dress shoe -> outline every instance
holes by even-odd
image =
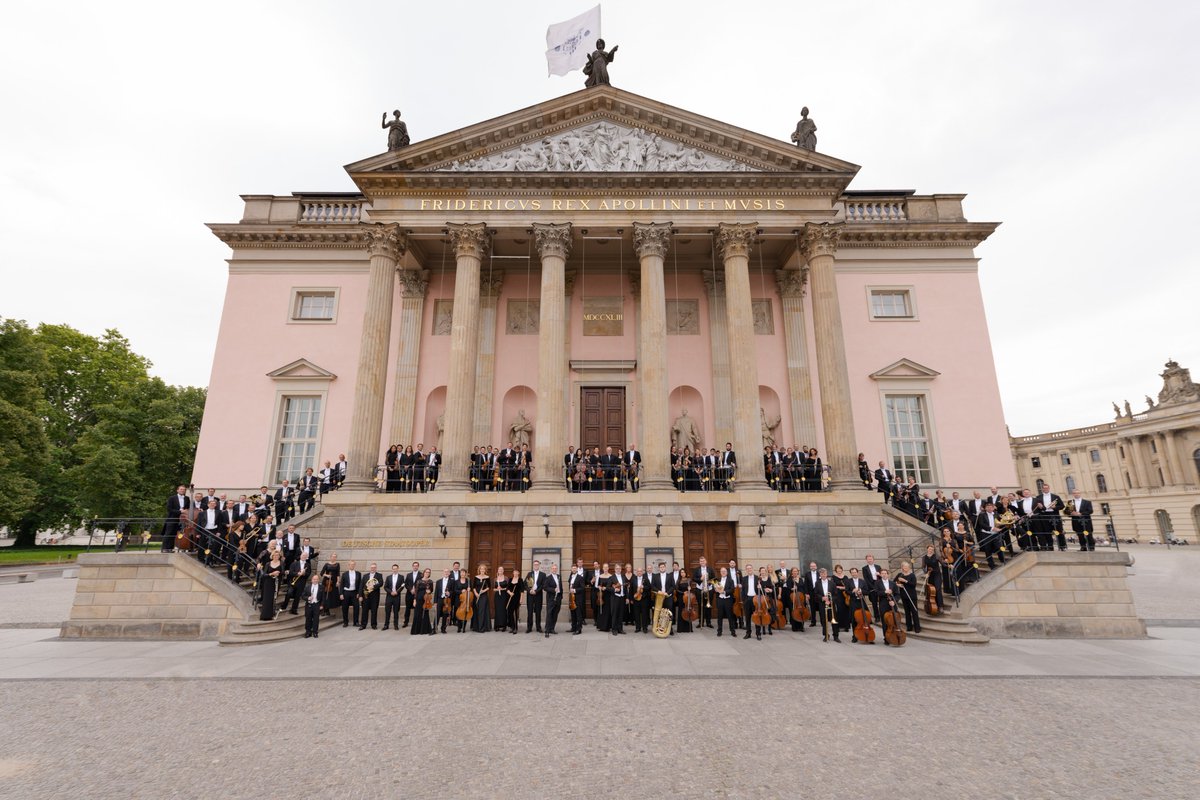
[[[761,633],[757,633],[756,636],[757,640],[761,641],[762,637]]]
[[[389,627],[385,625],[382,630],[385,631],[389,630]]]
[[[547,635],[557,635],[557,631],[549,631],[548,630]]]
[[[549,638],[550,633],[545,633],[544,638]]]
[[[743,638],[745,639],[749,639],[751,638],[751,634],[748,632],[747,631]]]
[[[718,631],[717,634],[718,637],[720,637],[724,634],[720,631]]]
[[[314,633],[313,636],[314,640],[316,638],[319,638],[319,635]]]
[[[311,638],[312,634],[310,633],[305,633],[304,638]]]

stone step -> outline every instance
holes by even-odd
[[[949,631],[936,630],[923,624],[922,633],[911,632],[906,635],[915,639],[945,643],[977,646],[987,644],[990,640],[968,625],[964,625],[959,629]]]
[[[292,615],[288,612],[283,612],[274,620],[262,620],[254,619],[235,623],[219,641],[220,645],[227,646],[269,643],[303,637],[305,623],[303,614]]]

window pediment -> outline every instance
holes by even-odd
[[[907,358],[903,358],[873,373],[869,377],[876,381],[897,380],[933,380],[941,373]]]

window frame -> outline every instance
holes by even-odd
[[[293,287],[290,296],[287,324],[313,325],[336,324],[340,306],[340,287],[310,287]],[[332,299],[332,316],[328,318],[306,318],[298,316],[303,296],[329,295]]]
[[[936,486],[941,484],[939,449],[933,410],[932,393],[929,387],[923,384],[919,387],[905,382],[894,382],[880,390],[880,400],[884,439],[888,462],[896,473],[912,474],[907,468],[901,468],[896,465],[892,442],[915,442],[920,440],[916,438],[902,437],[891,437],[888,413],[888,398],[907,397],[914,397],[918,399],[919,407],[922,414],[925,431],[924,440],[926,445],[929,464],[929,481],[924,480],[918,473],[918,482],[923,486]]]
[[[869,321],[896,322],[910,322],[919,321],[919,316],[914,285],[871,285],[865,286]],[[910,313],[906,316],[884,315],[877,315],[874,303],[875,293],[885,293],[892,294],[901,293],[905,295],[907,308]]]

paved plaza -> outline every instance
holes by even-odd
[[[1200,565],[1200,548],[1163,549],[1138,546],[1130,580],[1140,612],[1153,622],[1146,640],[997,640],[978,648],[911,640],[902,650],[821,642],[816,631],[779,633],[760,642],[696,633],[661,640],[633,634],[617,638],[589,629],[582,637],[463,633],[429,637],[328,625],[322,638],[232,649],[209,642],[58,641],[52,623],[67,611],[74,582],[48,570],[33,584],[15,584],[0,574],[0,704],[7,745],[0,759],[0,798],[79,796],[103,798],[379,797],[417,792],[426,797],[483,797],[512,792],[529,797],[580,797],[631,791],[666,797],[789,797],[845,793],[930,798],[1191,798],[1200,791],[1194,753],[1200,734],[1200,593],[1191,577]]]

